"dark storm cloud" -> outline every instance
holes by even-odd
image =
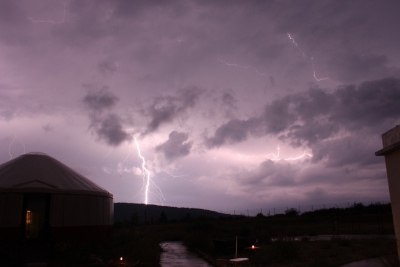
[[[0,1],[0,29],[2,34],[0,36],[0,40],[5,43],[11,45],[19,44],[18,45],[24,44],[28,40],[27,31],[29,25],[28,19],[25,12],[22,8],[17,1],[6,0],[4,1]]]
[[[385,55],[365,55],[353,53],[353,54],[347,53],[349,54],[337,54],[331,58],[329,62],[330,76],[332,79],[344,82],[351,82],[358,81],[364,77],[368,77],[372,79],[384,76],[385,74],[389,73],[389,69],[387,66],[388,61]]]
[[[221,96],[222,108],[225,114],[225,116],[230,117],[234,114],[233,113],[237,110],[237,99],[235,98],[234,91],[232,90],[227,91],[223,92]]]
[[[84,104],[92,111],[96,113],[100,113],[115,106],[116,102],[119,100],[117,96],[111,92],[108,91],[108,87],[107,86],[103,86],[100,90],[92,91],[87,93],[87,94],[83,99]],[[93,85],[84,85],[84,87],[91,89],[95,86]]]
[[[10,104],[14,101],[13,97],[10,92],[6,85],[4,85],[0,84],[0,119],[5,120],[9,120],[15,117],[17,109],[14,105]]]
[[[299,93],[275,100],[266,106],[263,113],[259,116],[243,120],[231,120],[217,128],[213,136],[206,139],[206,145],[210,148],[232,143],[245,141],[249,136],[266,135],[276,135],[294,145],[304,144],[309,145],[333,137],[341,131],[350,132],[360,132],[364,130],[374,133],[382,131],[381,126],[400,117],[400,80],[393,78],[388,78],[380,80],[362,83],[358,86],[343,86],[332,92],[327,92],[318,88],[311,89],[303,93]]]
[[[249,177],[245,180],[247,181],[241,181],[239,177],[238,179],[240,181],[245,185],[254,184],[270,183],[272,178],[277,176],[279,176],[280,169],[278,165],[274,162],[270,160],[267,160],[259,164],[258,168],[252,171],[249,172],[244,176]],[[287,181],[282,181],[282,183],[287,184]],[[238,174],[243,176],[243,173]]]
[[[236,170],[232,175],[238,182],[244,186],[249,186],[250,188],[255,186],[260,187],[267,187],[282,186],[284,187],[296,185],[296,181],[297,175],[294,174],[298,171],[297,167],[292,165],[285,161],[277,161],[267,160],[260,163],[257,169],[251,170]],[[240,177],[246,177],[245,181]]]
[[[114,1],[114,7],[115,9],[113,13],[119,17],[125,17],[131,19],[136,19],[146,13],[152,11],[156,9],[162,9],[164,12],[172,9],[176,13],[182,13],[183,11],[184,2],[180,1],[166,0],[160,0],[148,1],[144,0],[132,1],[126,1],[121,0],[117,1]]]
[[[99,139],[105,141],[109,145],[114,146],[118,146],[123,142],[131,139],[131,135],[124,130],[121,117],[115,114],[109,112],[111,108],[113,108],[118,100],[118,97],[111,92],[108,91],[108,87],[104,86],[100,90],[88,92],[86,96],[82,100],[86,107],[90,110],[89,117],[91,121],[90,128],[92,129]],[[87,85],[84,87],[93,87]],[[105,111],[109,111],[106,114]]]
[[[314,57],[317,73],[325,77],[328,76],[333,80],[343,83],[359,83],[368,79],[371,80],[394,75],[392,68],[398,64],[392,61],[387,55],[391,53],[382,48],[394,47],[400,43],[400,32],[395,28],[387,25],[395,25],[398,17],[395,13],[400,6],[400,2],[392,2],[393,6],[386,5],[373,1],[326,1],[322,2],[310,1],[303,1],[301,5],[294,5],[293,1],[278,2],[272,3],[268,0],[267,4],[259,3],[257,10],[252,10],[253,16],[257,17],[263,13],[268,13],[274,22],[274,32],[284,35],[290,33],[297,43],[291,47],[301,56],[304,64]],[[267,51],[273,51],[272,55],[280,57],[289,52],[284,50],[285,45],[276,41],[274,42],[259,39],[254,43],[263,45],[259,47],[254,46],[254,52],[260,60],[270,60],[274,58]],[[268,48],[266,52],[264,43],[268,43]]]
[[[122,125],[121,118],[114,114],[108,114],[106,117],[102,118],[102,119],[96,126],[96,127],[95,131],[98,137],[103,140],[109,145],[113,146],[117,146],[121,144],[123,142],[131,139],[131,135],[130,135],[124,130]]]
[[[42,125],[42,129],[46,132],[50,132],[54,131],[54,127],[49,123],[48,124]]]
[[[306,194],[309,198],[314,200],[314,201],[310,203],[319,203],[316,201],[320,201],[324,199],[328,193],[329,192],[325,192],[327,191],[319,187],[315,187],[314,189],[306,193]]]
[[[133,50],[139,49],[135,53],[135,58],[147,53],[149,57],[161,48],[158,41],[154,41],[149,42],[149,33],[162,36],[165,32],[159,34],[157,29],[152,28],[152,24],[157,24],[157,28],[164,26],[157,23],[158,19],[167,17],[173,21],[175,18],[185,14],[185,9],[186,3],[179,1],[85,1],[73,0],[66,3],[66,23],[59,24],[52,32],[54,37],[63,43],[75,47],[88,47],[107,38],[113,37],[112,40],[114,48],[121,46],[121,41],[131,42],[129,53],[125,53],[125,56],[131,54]],[[123,45],[123,49],[127,49],[127,46]],[[142,23],[148,19],[148,23]],[[167,28],[169,33],[170,27]],[[130,38],[134,35],[134,39]]]
[[[247,140],[252,130],[258,128],[258,119],[254,119],[244,120],[233,119],[222,125],[218,127],[214,134],[212,138],[206,138],[206,146],[210,148],[217,147],[221,146],[225,144],[229,144],[241,142]]]
[[[119,28],[115,26],[115,22],[111,19],[112,3],[107,1],[75,1],[66,1],[65,9],[66,17],[59,16],[58,18],[56,27],[52,27],[52,36],[57,40],[64,45],[75,47],[88,47],[92,48],[94,42],[103,40],[106,37],[119,34]]]
[[[192,142],[187,142],[189,137],[190,136],[186,133],[174,131],[169,134],[169,137],[167,141],[156,147],[156,151],[161,152],[162,152],[166,159],[170,161],[171,161],[178,158],[186,156],[190,153],[192,145]]]
[[[173,121],[176,117],[184,115],[187,110],[194,107],[199,97],[204,90],[195,87],[188,88],[179,90],[177,96],[162,96],[155,98],[153,103],[147,110],[143,111],[143,114],[150,117],[150,122],[145,133],[145,134],[153,132],[157,130],[162,124]]]
[[[351,86],[342,88],[334,93],[334,96],[337,97],[338,103],[334,113],[331,117],[343,125],[350,129],[369,128],[373,128],[387,120],[399,118],[400,107],[399,103],[400,99],[400,79],[388,78],[386,79],[362,83],[359,87]]]
[[[4,0],[6,1],[1,1],[0,6],[0,21],[5,24],[9,24],[9,26],[16,23],[21,23],[21,17],[24,17],[25,15],[24,11],[21,8],[16,1],[8,0]]]
[[[104,60],[100,62],[97,67],[101,74],[104,76],[112,75],[116,73],[118,69],[116,62],[108,60]]]
[[[372,164],[381,162],[380,158],[374,156],[372,152],[377,149],[374,142],[371,144],[370,136],[363,135],[363,138],[361,138],[356,134],[352,136],[347,136],[334,140],[323,142],[318,143],[311,146],[313,151],[313,156],[312,160],[315,162],[321,160],[327,159],[327,167],[340,167],[348,165],[355,164],[365,166]]]

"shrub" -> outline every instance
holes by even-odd
[[[276,258],[280,260],[281,261],[288,261],[295,260],[299,258],[300,246],[299,242],[293,241],[289,241],[279,240],[273,243],[272,244],[272,254],[276,256]]]
[[[294,208],[291,208],[285,211],[285,215],[288,216],[293,217],[298,216],[299,212]]]

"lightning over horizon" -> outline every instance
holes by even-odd
[[[151,178],[151,173],[149,169],[147,169],[146,165],[146,161],[143,155],[142,155],[140,147],[136,137],[133,137],[135,141],[135,143],[138,153],[138,155],[142,161],[141,167],[142,171],[143,185],[142,190],[144,187],[144,193],[145,195],[144,200],[144,204],[148,205],[149,200],[150,188],[151,184],[158,192],[157,196],[160,202],[163,204],[165,200],[164,196],[161,189]]]
[[[145,197],[144,202],[147,206],[148,202],[148,194],[150,183],[150,172],[146,167],[146,161],[144,157],[142,156],[138,141],[137,140],[134,136],[135,143],[137,148],[138,154],[142,161],[141,167],[142,169],[143,180],[145,184]]]

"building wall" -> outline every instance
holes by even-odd
[[[110,241],[112,237],[113,229],[111,225],[99,225],[95,226],[86,226],[64,227],[52,227],[52,236],[53,240],[57,243],[62,242],[74,242],[78,243],[83,242]]]
[[[375,153],[376,155],[381,156],[385,156],[385,160],[387,173],[390,196],[392,209],[393,219],[397,244],[397,248],[399,257],[400,259],[400,125],[397,125],[396,127],[383,134],[382,133],[382,137],[383,149]]]
[[[385,159],[387,172],[389,188],[391,202],[393,218],[396,237],[397,243],[398,255],[400,255],[400,147],[399,149],[389,154],[385,155]]]
[[[64,227],[87,226],[113,225],[113,199],[109,197],[86,195],[62,194],[54,194],[52,197],[51,202],[50,223],[52,227]]]
[[[55,241],[85,241],[109,239],[112,233],[113,217],[113,201],[112,197],[72,194],[51,194],[49,219],[51,230]],[[25,233],[22,227],[24,193],[14,193],[0,192],[0,239],[21,239]]]
[[[23,194],[19,193],[8,193],[4,192],[0,194],[0,227],[19,227],[21,223],[22,210],[23,204]]]
[[[56,241],[62,241],[75,242],[101,240],[108,240],[112,237],[113,214],[113,199],[109,197],[88,195],[64,194],[54,194],[51,199],[50,222],[53,232],[53,236]]]

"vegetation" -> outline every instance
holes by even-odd
[[[254,217],[236,216],[214,216],[209,217],[193,215],[189,210],[180,210],[181,218],[175,218],[168,209],[158,209],[152,220],[140,220],[140,211],[130,210],[130,214],[124,215],[124,220],[115,222],[113,239],[108,242],[89,244],[56,244],[49,261],[55,266],[159,266],[161,249],[159,243],[166,241],[183,241],[187,247],[199,254],[215,265],[235,256],[235,238],[238,237],[238,257],[248,257],[253,266],[336,266],[367,258],[384,257],[385,266],[398,266],[395,240],[381,235],[394,235],[390,204],[376,204],[367,205],[357,204],[345,209],[336,208],[312,211],[300,214],[294,209],[287,209],[287,213],[273,216],[265,216],[261,213]],[[18,258],[18,251],[15,246],[4,244],[0,249],[0,265],[4,266]],[[366,239],[350,239],[345,235],[377,235]],[[331,235],[324,240],[312,241],[315,235]],[[255,248],[251,249],[252,244]]]
[[[337,266],[354,261],[376,257],[385,257],[384,262],[390,262],[393,266],[393,259],[397,258],[396,244],[395,239],[383,236],[394,234],[391,210],[390,204],[384,204],[376,203],[366,206],[356,202],[352,207],[344,209],[332,208],[299,214],[296,209],[287,209],[284,215],[265,216],[261,213],[254,217],[239,216],[221,219],[195,220],[185,228],[185,235],[184,242],[191,249],[199,251],[201,255],[207,254],[217,263],[217,259],[228,259],[234,257],[235,245],[234,237],[238,235],[239,256],[248,257],[253,265],[258,266]],[[350,239],[347,235],[377,235],[366,239]],[[310,241],[315,235],[331,235],[326,240]],[[250,245],[256,245],[256,250],[249,249]]]
[[[123,223],[131,219],[132,216],[135,216],[137,223],[154,223],[158,222],[161,218],[159,217],[166,215],[163,218],[170,222],[177,222],[185,219],[185,217],[196,218],[205,217],[210,218],[214,218],[227,217],[231,215],[222,214],[214,211],[192,208],[181,208],[164,206],[150,205],[130,203],[114,203],[114,220],[116,224]]]

